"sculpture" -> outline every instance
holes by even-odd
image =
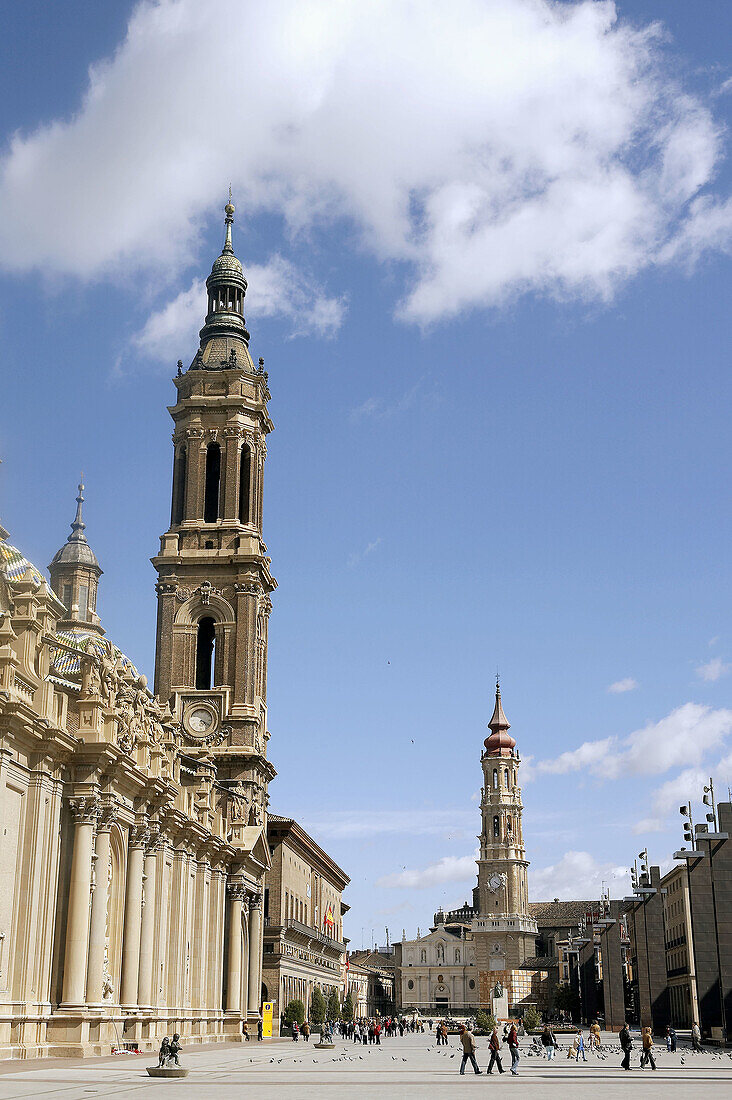
[[[500,980],[498,980],[494,988],[494,998],[500,998],[504,996],[504,990],[502,984]]]

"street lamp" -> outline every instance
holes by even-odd
[[[691,806],[691,801],[679,807],[680,814],[686,819],[683,824],[684,840],[691,843],[693,850],[694,838],[694,833]]]
[[[713,778],[710,777],[708,786],[704,786],[704,790],[703,803],[711,809],[711,812],[706,814],[706,819],[708,823],[712,825],[712,831],[717,832],[716,817],[716,808],[714,794]]]

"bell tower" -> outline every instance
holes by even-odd
[[[225,206],[225,242],[207,280],[207,312],[197,351],[187,371],[178,363],[176,404],[168,409],[174,422],[171,520],[156,557],[158,607],[154,691],[169,702],[192,752],[215,757],[219,777],[223,783],[236,781],[239,793],[246,794],[243,825],[264,825],[267,783],[276,773],[265,757],[268,737],[266,696],[268,619],[271,609],[270,595],[276,586],[262,533],[264,468],[267,436],[273,428],[266,405],[270,397],[263,359],[253,365],[243,311],[247,282],[232,245],[233,204]]]
[[[485,740],[481,763],[483,774],[477,886],[474,892],[474,910],[473,931],[482,1003],[494,1004],[496,983],[507,996],[506,1005],[516,1006],[532,990],[531,973],[524,968],[528,960],[536,956],[537,925],[529,910],[528,889],[528,868],[523,837],[521,790],[519,784],[520,759],[502,704],[500,686],[497,680],[494,711],[489,724],[490,734]]]

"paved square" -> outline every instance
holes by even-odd
[[[621,1098],[634,1092],[643,1097],[661,1097],[670,1093],[691,1098],[730,1094],[732,1087],[732,1054],[667,1054],[664,1049],[658,1050],[658,1072],[638,1069],[639,1050],[634,1050],[632,1074],[620,1070],[620,1055],[613,1039],[604,1056],[589,1054],[587,1063],[576,1064],[566,1058],[566,1042],[552,1063],[528,1054],[529,1043],[523,1039],[519,1079],[508,1074],[476,1077],[471,1071],[459,1079],[460,1056],[456,1037],[451,1037],[447,1048],[437,1048],[431,1035],[386,1039],[380,1047],[365,1047],[339,1040],[334,1051],[316,1051],[311,1044],[287,1040],[205,1048],[191,1047],[184,1050],[183,1064],[191,1071],[185,1080],[161,1082],[148,1078],[144,1068],[157,1060],[147,1055],[88,1061],[0,1063],[0,1100],[41,1096],[54,1100],[86,1100],[90,1096],[146,1098],[171,1093],[185,1100],[209,1097],[309,1100],[335,1100],[342,1097],[359,1100],[450,1098],[464,1094],[485,1096],[485,1091],[498,1090],[503,1096],[511,1092],[534,1098]],[[479,1038],[478,1061],[483,1070],[487,1062],[487,1041]]]

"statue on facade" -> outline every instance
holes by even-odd
[[[494,997],[498,999],[502,998],[504,994],[504,990],[502,984],[500,980],[498,980],[494,988]]]

